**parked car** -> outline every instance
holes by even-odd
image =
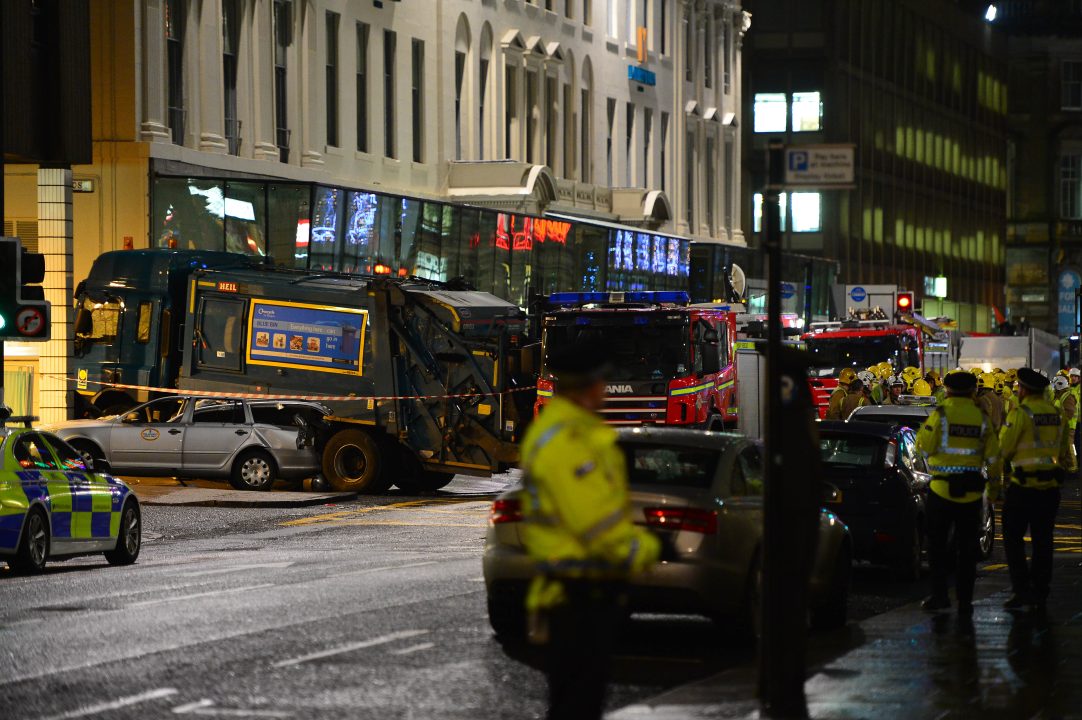
[[[321,468],[315,449],[316,429],[330,410],[315,402],[194,398],[170,396],[148,402],[120,415],[58,424],[50,427],[89,460],[106,459],[115,472],[128,475],[227,478],[235,488],[250,490],[269,490],[277,479],[300,479],[316,475]]]
[[[821,455],[827,487],[825,500],[849,527],[853,539],[854,559],[891,566],[902,579],[914,580],[920,577],[925,536],[925,498],[931,477],[925,459],[916,449],[916,436],[911,428],[891,423],[851,421],[823,421],[819,427]]]
[[[648,428],[620,429],[620,444],[626,454],[633,506],[637,522],[656,531],[670,550],[668,557],[631,581],[630,610],[639,612],[699,614],[747,628],[756,627],[763,523],[761,449],[742,435],[671,428]],[[523,547],[519,532],[522,516],[518,490],[511,490],[498,497],[493,504],[483,558],[490,624],[499,637],[521,636],[525,623],[524,596],[534,566]],[[810,585],[813,625],[825,627],[843,625],[846,619],[852,548],[848,530],[834,513],[823,510],[820,517],[819,538]]]
[[[141,516],[139,501],[124,482],[112,476],[104,462],[98,467],[87,465],[77,451],[55,435],[30,428],[13,429],[0,427],[0,558],[6,561],[13,571],[26,573],[41,572],[49,559],[101,553],[111,565],[124,565],[136,562],[141,548]]]
[[[934,410],[936,404],[928,402],[928,398],[917,398],[910,404],[894,405],[864,406],[856,409],[848,419],[852,421],[894,424],[910,428],[916,433]],[[982,503],[982,514],[980,543],[981,559],[989,559],[994,547],[996,522],[994,504],[985,497]]]

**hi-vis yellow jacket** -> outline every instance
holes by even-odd
[[[634,524],[624,457],[616,443],[616,432],[592,414],[556,394],[527,431],[522,450],[524,476],[522,537],[526,550],[536,563],[538,576],[550,579],[571,578],[621,578],[642,570],[656,562],[660,553],[660,542],[650,531]]]
[[[1031,474],[1058,469],[1072,469],[1073,461],[1071,454],[1072,440],[1067,421],[1056,406],[1041,397],[1028,396],[1009,414],[1000,435],[1000,441],[1004,461],[1010,461],[1015,470],[1025,474]],[[1037,489],[1050,489],[1058,485],[1053,478],[1041,479],[1029,477],[1024,484],[1015,472],[1009,480],[1013,482]]]
[[[950,495],[950,476],[978,473],[987,466],[987,478],[998,478],[1000,472],[999,443],[989,421],[971,398],[948,397],[930,415],[918,433],[917,441],[918,449],[926,456],[933,478],[930,484],[930,490],[946,500],[962,503],[975,502],[981,498],[983,491],[974,490],[957,497]],[[987,486],[990,496],[995,497],[999,484],[991,481]]]

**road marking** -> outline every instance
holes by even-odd
[[[176,694],[178,690],[174,688],[160,688],[131,696],[120,698],[116,700],[73,710],[65,713],[46,717],[40,720],[66,720],[104,713],[166,697]]]
[[[402,656],[430,649],[434,647],[434,643],[429,642],[427,643],[422,643],[397,650],[392,651],[392,654]]]
[[[461,523],[394,520],[362,519],[356,519],[354,520],[343,520],[335,523],[335,527],[352,526],[397,526],[420,527],[448,527],[471,528],[481,528],[486,526],[487,522]]]
[[[423,562],[406,563],[393,566],[385,566],[373,568],[367,568],[344,572],[336,574],[335,577],[342,577],[347,576],[373,573],[377,572],[428,566],[437,564],[437,561],[421,561]]]
[[[306,662],[366,648],[372,647],[426,634],[428,630],[407,630],[393,633],[366,640],[312,653],[295,658],[279,661],[271,666],[277,668],[294,666]]]
[[[1009,565],[1000,563],[1001,564],[992,564],[988,565],[983,568],[986,571],[994,571],[1009,567],[1007,566]]]
[[[126,609],[151,606],[171,602],[181,601],[219,595],[228,594],[273,587],[274,583],[266,583],[255,585],[238,587],[192,594],[155,599],[130,603],[125,606]]]
[[[250,717],[279,718],[290,718],[293,714],[283,711],[250,709],[220,708],[214,707],[214,701],[209,699],[204,699],[175,707],[171,710],[175,714],[191,714],[205,716]]]
[[[232,566],[192,572],[182,574],[183,577],[196,577],[208,575],[216,575],[255,569],[282,569],[295,564],[289,561],[284,562],[280,562],[249,564]]]
[[[353,510],[335,512],[300,518],[279,523],[279,525],[286,527],[330,523],[348,518],[371,513],[406,509],[458,504],[470,502],[479,502],[475,499],[434,498],[430,499],[404,501],[382,505],[361,508]]]

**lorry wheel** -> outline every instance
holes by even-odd
[[[323,474],[336,491],[373,493],[385,492],[391,484],[384,479],[383,460],[378,443],[369,434],[359,430],[350,429],[337,432],[327,443],[323,453]]]

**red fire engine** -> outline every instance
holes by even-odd
[[[886,361],[898,372],[908,366],[917,367],[924,374],[924,338],[921,330],[917,325],[891,322],[887,320],[847,320],[834,322],[812,323],[809,327],[810,331],[802,336],[808,350],[818,361],[818,368],[811,371],[820,375],[810,377],[809,384],[821,418],[825,416],[830,396],[838,386],[837,375],[846,366],[858,371]]]
[[[717,429],[735,425],[737,417],[735,382],[734,343],[736,336],[736,313],[724,308],[690,306],[687,293],[680,291],[650,292],[575,292],[554,294],[545,299],[547,308],[542,318],[542,366],[538,382],[537,411],[544,405],[556,389],[554,377],[547,370],[547,355],[562,346],[581,340],[600,342],[610,350],[613,367],[602,412],[610,425],[661,424]]]

